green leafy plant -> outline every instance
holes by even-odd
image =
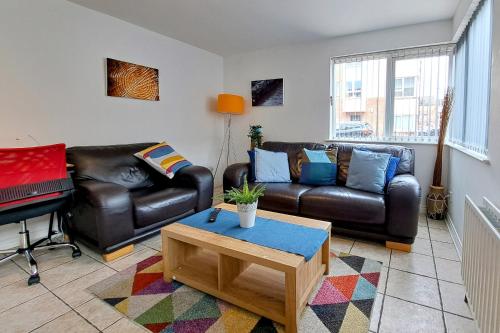
[[[247,180],[245,179],[243,187],[241,190],[233,187],[232,189],[227,191],[223,194],[223,198],[229,202],[233,202],[237,204],[251,204],[257,201],[259,197],[264,196],[265,186],[261,184],[257,185],[251,189],[249,188]]]
[[[252,149],[256,147],[258,148],[261,147],[262,143],[262,136],[263,138],[262,131],[262,126],[260,125],[250,125],[249,128],[249,132],[247,136],[250,138],[251,142]]]

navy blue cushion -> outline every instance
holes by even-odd
[[[249,182],[254,182],[255,180],[255,151],[253,150],[247,150],[248,153],[250,161],[250,167],[249,172],[247,177]]]
[[[333,163],[311,162],[303,162],[302,164],[301,175],[299,181],[300,184],[313,185],[323,186],[332,185],[336,185],[337,165]]]
[[[391,157],[389,161],[389,162],[386,173],[386,184],[388,183],[395,177],[398,166],[401,159],[398,157]]]

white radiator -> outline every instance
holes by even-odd
[[[500,210],[484,197],[483,207],[479,207],[466,195],[463,250],[462,275],[470,308],[482,333],[500,333]]]

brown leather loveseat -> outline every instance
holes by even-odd
[[[404,244],[387,243],[387,245],[409,250],[408,244],[412,244],[417,233],[421,195],[420,185],[414,175],[414,150],[406,147],[390,145],[335,143],[330,146],[338,148],[338,169],[336,186],[315,186],[298,184],[298,177],[297,154],[304,148],[315,150],[326,149],[326,145],[315,143],[264,142],[262,149],[279,152],[286,152],[288,156],[292,183],[266,183],[266,189],[265,196],[259,199],[259,208],[283,213],[308,217],[332,222],[334,232]],[[366,192],[345,187],[351,155],[353,148],[368,149],[375,152],[389,153],[401,159],[397,170],[396,177],[388,184],[384,194]],[[249,170],[249,163],[239,163],[229,166],[224,172],[224,190],[241,186]]]
[[[199,166],[184,167],[176,173],[173,179],[169,179],[133,155],[157,143],[138,143],[136,144],[100,146],[74,147],[67,149],[67,162],[75,165],[73,177],[76,189],[74,204],[72,210],[71,226],[76,232],[77,238],[82,238],[99,248],[104,254],[108,254],[158,232],[161,227],[184,217],[211,207],[213,194],[213,176],[207,168]]]

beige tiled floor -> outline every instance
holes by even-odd
[[[467,305],[463,302],[464,292],[460,276],[460,262],[447,228],[443,221],[428,220],[423,215],[419,222],[419,231],[412,253],[388,250],[381,244],[339,236],[332,236],[332,249],[378,260],[384,263],[370,325],[370,332],[477,332]],[[0,332],[146,332],[143,328],[132,322],[87,292],[86,288],[116,272],[148,257],[161,249],[161,241],[158,235],[137,245],[131,254],[109,263],[104,263],[98,254],[82,245],[83,256],[72,260],[70,250],[58,250],[41,252],[37,256],[41,270],[41,284],[30,287],[26,286],[27,271],[23,260],[12,261],[0,266]]]
[[[447,227],[443,221],[428,220],[425,216],[421,216],[419,223],[419,231],[411,254],[398,251],[391,251],[388,265],[387,278],[383,272],[378,290],[378,294],[373,311],[370,327],[370,332],[457,332],[477,332],[476,324],[464,299],[465,292],[462,283],[460,272],[460,262]],[[369,257],[367,253],[359,252],[355,254]],[[354,248],[357,242],[353,243]]]

